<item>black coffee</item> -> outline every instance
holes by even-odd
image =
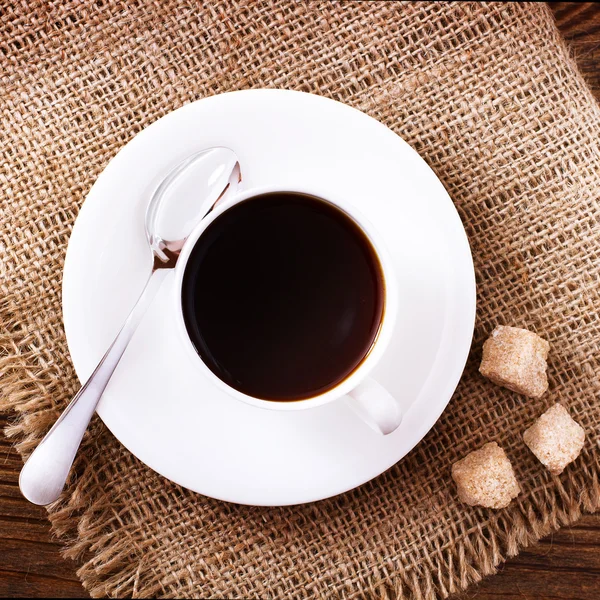
[[[234,206],[211,223],[193,249],[183,279],[182,304],[185,323],[192,342],[205,363],[221,380],[241,392],[261,399],[283,401],[304,399],[329,390],[347,377],[367,355],[377,334],[383,315],[384,292],[381,268],[372,245],[352,219],[340,210],[315,197],[292,193],[273,193],[255,197]]]

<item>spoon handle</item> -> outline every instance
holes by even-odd
[[[45,505],[58,499],[65,483],[79,445],[102,395],[143,316],[153,300],[169,269],[157,269],[150,276],[140,296],[115,339],[89,378],[61,415],[57,421],[31,455],[20,472],[19,486],[24,496],[34,504]]]

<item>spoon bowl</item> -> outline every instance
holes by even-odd
[[[234,152],[227,147],[217,147],[195,153],[180,163],[164,178],[156,189],[147,207],[145,219],[145,229],[149,245],[156,257],[165,262],[169,259],[167,255],[179,252],[183,244],[197,223],[208,214],[225,195],[235,193],[241,181],[240,165]]]

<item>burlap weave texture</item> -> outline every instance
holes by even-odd
[[[314,504],[283,508],[242,507],[204,498],[166,481],[133,458],[96,419],[84,441],[69,488],[49,513],[56,533],[69,543],[69,554],[81,562],[80,577],[92,595],[245,598],[443,597],[494,571],[499,561],[551,530],[599,507],[600,283],[600,110],[573,64],[545,5],[460,3],[215,1],[206,3],[90,1],[22,2],[0,7],[0,191],[1,387],[0,408],[16,411],[17,419],[9,431],[25,455],[34,447],[78,388],[66,346],[60,311],[61,274],[69,233],[85,195],[110,158],[142,128],[182,104],[216,93],[252,87],[280,87],[322,94],[365,111],[397,132],[423,156],[446,186],[462,218],[472,246],[478,285],[478,314],[473,349],[462,380],[447,410],[425,441],[386,474],[352,492]],[[477,373],[482,341],[497,323],[532,328],[550,341],[550,392],[537,402],[491,385]],[[512,459],[524,493],[506,510],[467,508],[457,501],[449,473],[452,462],[487,441],[498,441]],[[523,444],[521,432],[549,405],[560,399],[588,433],[582,456],[559,477],[549,476]]]

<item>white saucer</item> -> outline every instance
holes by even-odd
[[[185,156],[208,146],[229,146],[239,155],[246,189],[266,185],[279,185],[283,189],[308,184],[323,191],[332,190],[356,206],[379,230],[397,267],[400,301],[395,337],[372,375],[409,406],[402,423],[393,434],[384,437],[369,429],[342,401],[303,411],[281,412],[269,411],[243,404],[214,387],[193,365],[176,332],[171,307],[172,275],[168,277],[127,350],[98,407],[98,413],[115,436],[141,460],[167,478],[202,494],[232,502],[259,505],[287,505],[322,499],[351,489],[383,472],[407,454],[428,432],[448,403],[462,373],[471,342],[475,312],[475,279],[468,241],[455,208],[441,183],[422,159],[405,142],[380,123],[347,106],[319,96],[280,90],[251,90],[210,97],[176,110],[145,129],[121,150],[93,185],[74,227],[66,257],[63,286],[63,313],[69,348],[79,379],[84,381],[93,370],[136,300],[151,267],[143,229],[145,205],[158,181]]]

